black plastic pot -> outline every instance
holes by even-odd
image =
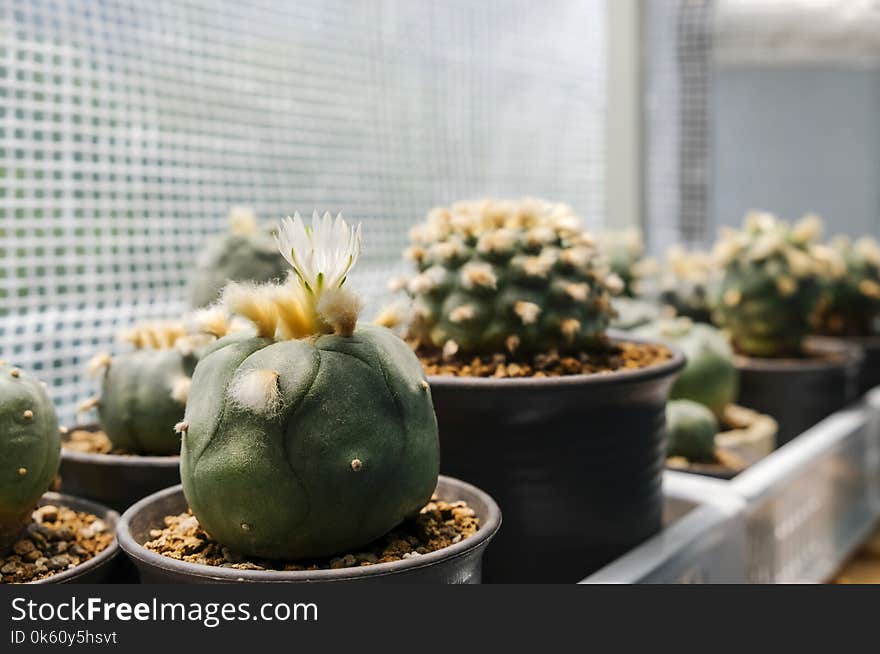
[[[858,376],[862,356],[860,348],[835,339],[808,339],[807,350],[813,356],[796,359],[767,359],[737,356],[737,365],[740,375],[739,404],[771,416],[778,421],[777,447],[782,446],[824,418],[854,400],[858,395]]]
[[[505,511],[505,527],[487,555],[483,569],[486,582],[576,582],[655,533],[662,527],[662,474],[665,463],[665,403],[677,372],[684,366],[684,356],[676,350],[671,360],[643,369],[602,374],[541,378],[470,378],[435,376],[429,378],[440,430],[442,473],[469,479],[495,496]]]
[[[72,568],[56,574],[30,583],[35,584],[49,584],[62,583],[85,584],[103,583],[112,575],[115,569],[115,560],[119,552],[118,539],[114,539],[111,544],[96,556]],[[65,494],[49,492],[44,494],[39,503],[40,506],[49,504],[95,515],[106,523],[111,533],[115,533],[118,526],[119,516],[117,512],[99,504]]]
[[[59,474],[61,478],[61,491],[73,495],[94,500],[121,512],[139,500],[157,491],[180,483],[179,456],[147,456],[83,453],[63,448]],[[98,428],[90,425],[71,428],[93,430]]]
[[[480,520],[480,529],[476,534],[442,550],[400,561],[361,567],[311,571],[275,571],[243,570],[188,563],[169,558],[146,549],[142,544],[149,540],[149,530],[162,527],[164,516],[178,514],[186,510],[187,505],[180,485],[156,493],[138,502],[123,514],[119,524],[118,537],[121,547],[138,568],[143,583],[175,583],[194,584],[239,582],[258,583],[380,582],[387,583],[480,584],[483,553],[499,529],[501,522],[501,511],[491,496],[474,486],[452,478],[441,476],[436,490],[439,497],[448,501],[465,500]]]
[[[880,386],[880,335],[871,337],[845,337],[838,339],[828,339],[835,340],[857,347],[861,350],[862,358],[858,378],[858,395],[863,394],[875,387]],[[818,337],[814,340],[824,340],[824,338]]]

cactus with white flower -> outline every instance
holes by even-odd
[[[45,389],[44,385],[22,370],[0,360],[0,555],[4,554],[15,542],[30,519],[30,515],[43,493],[47,491],[57,471],[60,459],[60,433],[54,406]]]
[[[210,240],[198,258],[190,280],[190,303],[192,307],[205,307],[216,301],[229,281],[250,281],[259,283],[282,278],[287,274],[286,262],[277,249],[270,230],[260,227],[253,211],[246,207],[233,207],[229,215],[229,231]]]
[[[750,212],[741,231],[724,228],[713,253],[722,276],[713,300],[713,320],[729,332],[736,350],[747,355],[761,357],[797,356],[801,354],[803,341],[811,329],[810,320],[819,300],[822,279],[837,278],[845,271],[840,258],[829,248],[816,243],[821,234],[821,220],[811,214],[792,226],[765,212]]]
[[[100,379],[100,396],[87,400],[80,405],[80,414],[97,408],[99,423],[115,449],[142,455],[175,455],[179,453],[180,439],[172,428],[182,419],[191,384],[191,378],[201,352],[208,344],[229,332],[231,328],[224,313],[211,308],[194,314],[185,320],[144,322],[120,333],[120,339],[131,346],[131,350],[112,356],[108,353],[98,353],[88,363],[89,374]]]
[[[253,328],[220,339],[210,347],[195,369],[185,416],[176,429],[182,434],[181,473],[185,495],[200,524],[219,542],[240,554],[282,560],[327,556],[360,547],[383,535],[425,505],[434,490],[439,472],[439,442],[431,395],[418,360],[404,342],[384,327],[356,325],[363,302],[344,284],[360,253],[360,227],[353,228],[341,218],[315,216],[310,227],[297,215],[284,221],[277,235],[279,249],[294,271],[284,284],[233,284],[224,291],[223,305],[229,312],[248,318]]]
[[[845,271],[842,275],[826,280],[816,315],[817,331],[823,334],[835,336],[872,336],[880,334],[880,245],[871,237],[861,237],[854,242],[843,236],[839,236],[831,241],[831,246],[844,263]]]
[[[411,245],[404,255],[417,267],[415,275],[395,281],[393,289],[405,289],[414,302],[407,335],[424,346],[441,349],[448,355],[460,353],[487,354],[505,352],[524,355],[550,351],[586,351],[602,342],[613,312],[609,296],[622,290],[622,283],[600,255],[592,236],[581,228],[579,217],[566,205],[528,198],[518,201],[490,199],[459,203],[430,211],[425,222],[410,230]]]

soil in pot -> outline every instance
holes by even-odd
[[[62,505],[46,504],[34,510],[31,522],[14,545],[11,553],[0,558],[0,583],[25,583],[41,580],[75,568],[92,559],[111,545],[114,539],[113,529],[106,522],[93,514],[73,510]]]
[[[775,440],[778,427],[774,419],[741,406],[727,405],[721,418],[722,431],[716,436],[713,457],[709,460],[693,461],[681,456],[671,456],[667,458],[667,468],[724,479],[731,479],[744,470],[772,452],[775,448]]]
[[[163,529],[154,529],[149,534],[152,539],[144,544],[147,549],[171,558],[197,564],[245,570],[303,571],[337,569],[399,561],[441,550],[475,534],[479,528],[479,519],[465,501],[447,502],[434,497],[417,517],[407,520],[382,538],[355,552],[345,553],[332,557],[307,561],[285,562],[246,558],[215,541],[201,528],[197,519],[190,511],[174,516],[165,516]]]
[[[136,501],[156,491],[179,483],[179,456],[148,456],[133,454],[112,446],[108,437],[96,424],[71,427],[62,435],[62,459],[60,469],[61,489],[64,493],[93,500],[122,512]]]
[[[502,354],[479,357],[443,357],[442,353],[416,348],[428,376],[440,431],[442,473],[466,479],[490,492],[504,509],[506,524],[485,557],[483,577],[488,582],[576,582],[660,530],[662,523],[662,477],[665,461],[665,404],[675,375],[685,363],[681,354],[665,346],[630,340],[609,342],[595,353],[566,356],[551,353],[524,359]]]
[[[737,403],[773,417],[778,422],[777,446],[782,446],[826,417],[855,399],[858,394],[857,383],[861,354],[858,348],[835,339],[808,339],[803,357],[771,359],[737,356],[736,362],[740,377],[740,389]]]

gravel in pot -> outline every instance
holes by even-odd
[[[119,529],[120,545],[137,567],[144,583],[217,583],[226,582],[293,583],[375,581],[390,583],[480,583],[482,554],[500,528],[501,510],[489,495],[475,487],[455,479],[440,477],[435,500],[428,504],[419,520],[408,520],[385,537],[356,551],[308,561],[279,562],[242,556],[217,543],[201,529],[196,518],[190,514],[180,485],[158,492],[132,506],[122,517]]]
[[[156,491],[180,483],[179,464],[179,456],[148,456],[128,453],[123,450],[113,448],[103,431],[96,425],[83,425],[68,429],[63,436],[60,472],[62,492],[96,501],[119,511],[123,511],[135,502]]]
[[[113,569],[114,560],[118,553],[118,546],[115,535],[119,516],[116,512],[98,504],[67,495],[51,492],[45,494],[34,511],[30,522],[14,544],[11,553],[0,557],[0,583],[100,583],[107,580]]]

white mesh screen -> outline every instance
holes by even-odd
[[[365,252],[356,277],[371,295],[379,293],[397,260],[407,229],[431,205],[484,194],[511,195],[532,194],[569,202],[594,225],[602,221],[605,87],[604,3],[599,0],[511,1],[275,1],[5,0],[0,6],[0,354],[50,381],[64,421],[72,421],[74,404],[92,392],[92,383],[81,377],[84,362],[95,350],[108,348],[119,327],[137,319],[175,315],[184,309],[186,274],[206,236],[224,229],[227,209],[236,203],[254,206],[261,218],[276,218],[296,210],[339,210],[365,225]]]

